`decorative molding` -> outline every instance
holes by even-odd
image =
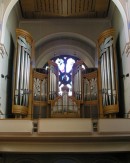
[[[129,42],[127,43],[126,44],[124,50],[125,53],[127,57],[128,57],[128,56],[130,53],[130,42]]]
[[[8,55],[6,50],[4,44],[1,44],[0,42],[0,54],[2,57],[2,59],[5,54]]]

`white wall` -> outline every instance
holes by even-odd
[[[8,64],[10,56],[11,55],[13,55],[10,52],[11,40],[11,36],[12,36],[14,44],[15,44],[15,39],[16,35],[15,34],[15,30],[18,25],[18,20],[15,10],[12,10],[12,11],[9,16],[6,27],[5,40],[4,45],[7,52],[7,55],[5,54],[2,59],[2,56],[0,59],[0,75],[3,74],[4,76],[9,75],[8,72]],[[7,82],[11,82],[9,80],[4,78],[0,78],[0,87],[1,87],[0,91],[0,95],[1,99],[0,98],[1,106],[1,111],[5,114],[6,114],[7,98]]]
[[[120,54],[119,53],[116,55],[120,55],[121,61],[122,62],[122,66],[123,74],[120,74],[119,80],[123,80],[124,84],[124,103],[125,107],[124,105],[125,113],[127,113],[130,109],[130,77],[126,77],[122,79],[121,77],[124,73],[125,76],[127,73],[130,73],[130,54],[128,57],[125,52],[124,53],[125,47],[127,42],[125,36],[125,30],[123,21],[119,11],[117,8],[115,8],[113,16],[112,25],[115,28],[116,32],[116,40],[118,36],[119,38],[119,47],[118,51],[120,51]]]
[[[128,20],[128,24],[129,36],[130,38],[130,0],[126,0],[128,1],[127,4],[128,2],[127,7],[127,12]]]

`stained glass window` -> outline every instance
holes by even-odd
[[[51,59],[51,61],[55,61],[53,62],[57,63],[59,70],[59,94],[62,95],[62,91],[61,89],[64,85],[68,85],[67,86],[69,89],[69,96],[73,95],[72,94],[72,70],[73,64],[77,61],[81,59],[78,58],[73,56],[65,55],[67,56],[60,55],[62,56],[57,56]],[[81,66],[84,68],[82,69],[85,69],[85,65]],[[45,68],[47,65],[47,64],[43,67]]]

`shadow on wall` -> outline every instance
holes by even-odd
[[[14,54],[14,48],[15,48],[13,40],[11,34],[10,36],[10,51],[9,55],[8,68],[8,78],[6,79],[7,81],[7,94],[6,92],[7,97],[6,100],[7,98],[6,112],[7,118],[14,118],[14,116],[12,114],[12,101],[13,87],[13,81],[12,83],[13,79],[13,70],[14,66],[13,68]]]
[[[120,37],[118,34],[116,45],[117,60],[117,65],[118,75],[117,73],[118,77],[118,90],[119,104],[119,111],[118,115],[120,118],[124,118],[125,114],[125,109],[124,105],[125,107],[124,102],[124,81],[122,77],[123,71],[122,61],[120,47]]]

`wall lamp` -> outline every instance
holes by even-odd
[[[120,77],[122,78],[129,77],[129,73],[128,72],[125,76],[124,74]]]
[[[9,75],[5,75],[1,74],[1,78],[9,79]]]

